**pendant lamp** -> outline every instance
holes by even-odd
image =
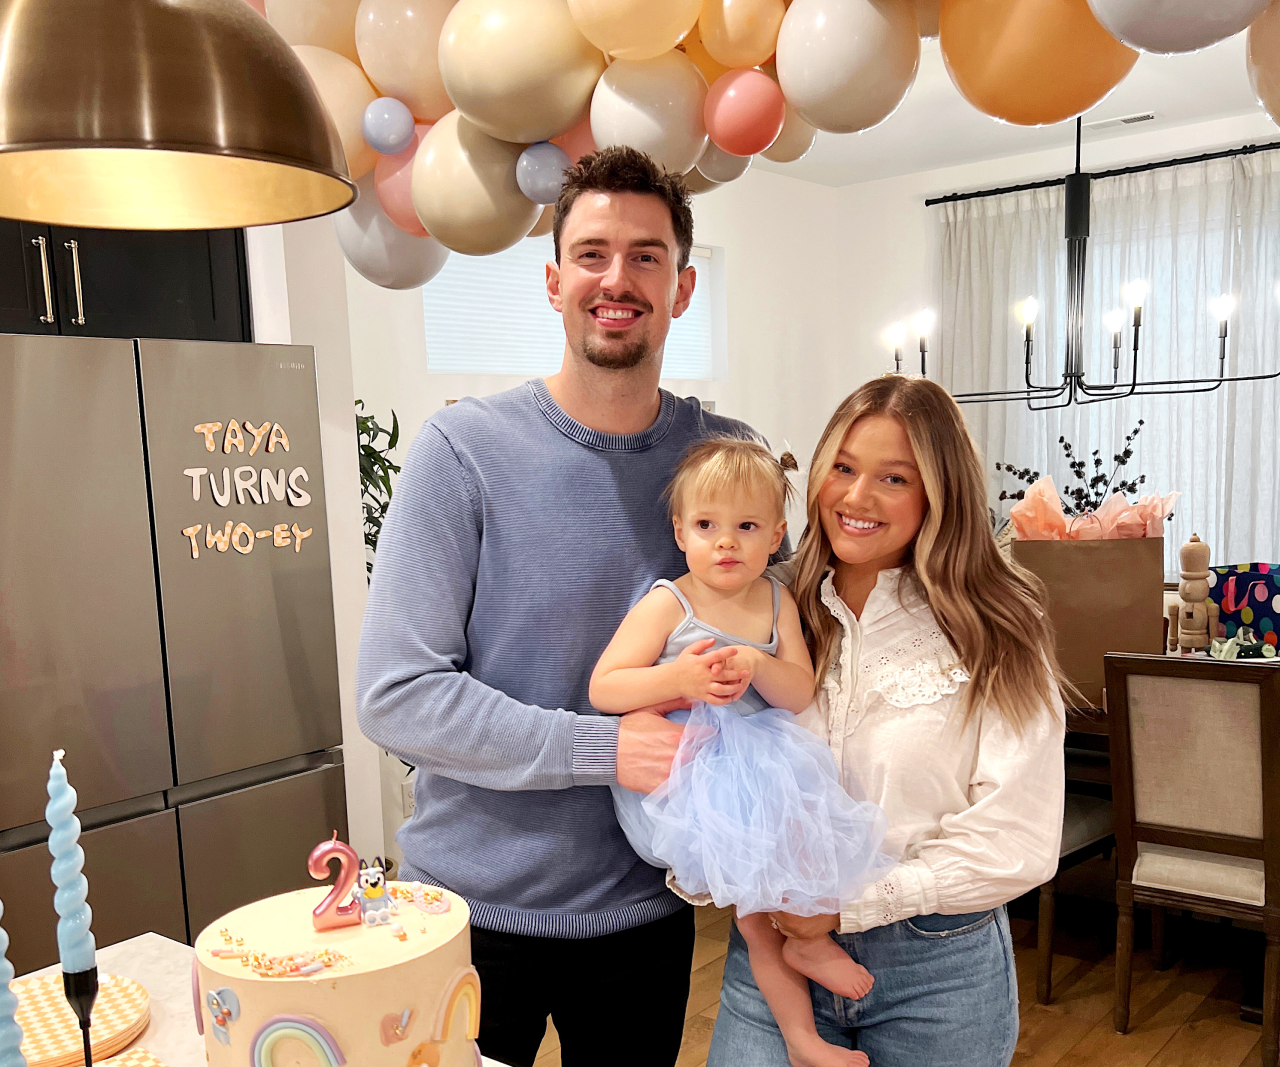
[[[218,229],[269,224],[327,214],[347,206],[355,197],[339,136],[311,80],[288,44],[245,0],[0,0],[0,217],[60,225],[120,229]]]

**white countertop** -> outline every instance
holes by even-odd
[[[97,951],[97,963],[100,973],[121,975],[139,982],[147,991],[150,998],[150,1025],[135,1044],[147,1049],[167,1067],[207,1067],[203,1038],[196,1032],[191,995],[191,968],[194,952],[192,948],[154,933],[147,933]],[[58,965],[32,973],[39,975],[58,970]],[[495,1061],[484,1059],[485,1067],[503,1067]]]

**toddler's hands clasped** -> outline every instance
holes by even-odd
[[[729,647],[709,651],[715,643],[715,638],[707,638],[689,645],[673,663],[680,693],[689,699],[715,705],[728,704],[740,698],[750,683],[752,669],[742,670],[746,665],[741,654],[745,649]]]

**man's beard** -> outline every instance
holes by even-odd
[[[591,364],[604,369],[623,370],[634,368],[647,360],[654,353],[647,339],[637,339],[629,342],[621,347],[614,345],[598,345],[592,338],[583,338],[582,355]]]

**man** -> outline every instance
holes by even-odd
[[[608,148],[571,168],[554,214],[556,261],[547,265],[547,297],[563,318],[566,343],[560,372],[487,399],[465,399],[431,416],[409,451],[380,540],[364,625],[358,677],[361,728],[372,740],[418,768],[414,814],[398,834],[405,856],[401,877],[442,885],[461,894],[472,907],[472,953],[484,990],[480,1045],[485,1055],[516,1067],[532,1065],[550,1013],[560,1036],[564,1067],[605,1062],[660,1067],[674,1062],[680,1045],[693,943],[692,910],[664,888],[664,873],[639,860],[617,826],[609,785],[649,792],[666,779],[682,730],[661,716],[676,705],[617,718],[596,713],[587,698],[590,671],[626,612],[658,579],[686,571],[660,496],[691,442],[710,434],[748,434],[748,428],[658,389],[669,322],[687,310],[694,288],[691,209],[683,183],[631,148]],[[496,292],[470,315],[503,315],[503,292]]]

